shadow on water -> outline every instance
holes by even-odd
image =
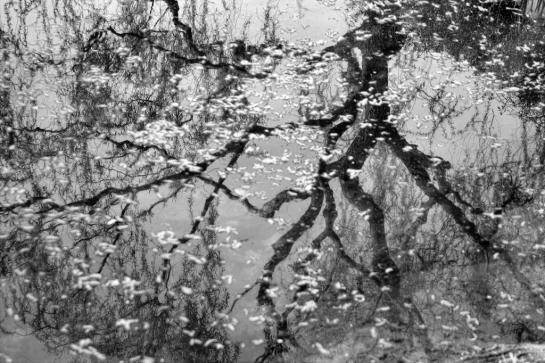
[[[526,16],[517,2],[334,2],[260,3],[255,13],[243,2],[156,1],[129,2],[35,1],[6,3],[0,19],[1,84],[0,93],[0,244],[0,358],[5,361],[280,362],[424,362],[534,357],[543,360],[544,321],[543,260],[544,70],[543,27]],[[306,28],[305,17],[312,28],[324,30],[324,42]]]

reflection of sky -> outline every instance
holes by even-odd
[[[308,39],[312,41],[321,41],[319,40],[331,41],[327,36],[332,32],[338,32],[334,39],[347,30],[343,12],[338,7],[332,6],[327,6],[320,2],[315,0],[236,0],[242,11],[242,17],[247,16],[253,19],[263,19],[264,8],[269,4],[273,5],[275,9],[272,14],[279,14],[280,37],[289,41],[299,41],[304,39]],[[262,26],[259,21],[252,21],[251,34],[256,34]]]
[[[393,67],[390,73],[391,91],[403,94],[406,85],[410,89],[423,81],[426,96],[421,94],[404,108],[401,113],[405,122],[404,132],[409,142],[417,145],[421,151],[444,158],[456,166],[460,166],[475,162],[476,155],[485,156],[485,160],[501,162],[506,154],[520,151],[521,143],[521,124],[516,114],[517,109],[504,106],[504,96],[496,86],[483,76],[475,73],[474,69],[457,63],[446,54],[422,54],[408,65],[401,64]],[[445,118],[432,134],[434,126],[443,110],[436,106],[454,104],[453,99],[458,103],[452,108],[454,116]],[[432,115],[428,96],[436,96],[440,87],[444,87],[444,96],[435,107],[436,115]],[[406,74],[407,70],[404,66],[410,67],[410,75]]]

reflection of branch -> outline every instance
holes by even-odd
[[[294,200],[299,199],[303,200],[308,198],[312,195],[308,192],[290,188],[279,193],[275,197],[269,201],[265,203],[261,210],[261,215],[265,218],[269,218],[273,217],[276,212],[280,209],[283,204]]]
[[[29,207],[34,204],[48,198],[41,196],[37,196],[29,199],[24,202],[17,203],[13,203],[8,205],[4,205],[0,206],[0,213],[9,212],[10,212],[18,208],[25,208]]]
[[[279,193],[271,200],[264,205],[262,209],[258,209],[252,205],[245,199],[242,201],[249,204],[253,208],[252,212],[256,213],[265,218],[272,218],[277,210],[285,203],[297,198],[302,199],[306,199],[312,195],[307,192],[303,192],[290,189]],[[312,246],[314,250],[319,250],[321,246],[321,242],[328,237],[331,232],[335,233],[333,230],[328,228],[312,241]],[[227,313],[231,313],[235,305],[239,300],[253,289],[257,285],[259,281],[257,281],[247,288],[240,294],[234,300],[231,307]],[[309,262],[317,255],[311,252],[304,261],[299,262],[295,268],[295,270],[299,269],[305,264]],[[331,189],[326,183],[326,200],[333,197]],[[331,209],[331,203],[329,203],[324,210],[324,216],[332,214]],[[336,213],[333,199],[333,212]],[[238,197],[232,194],[229,194],[234,198],[238,199]],[[225,188],[231,193],[229,189]]]
[[[478,246],[488,253],[494,253],[503,260],[511,271],[516,281],[528,291],[538,306],[542,306],[545,301],[544,297],[532,287],[532,283],[520,270],[508,250],[501,246],[495,245],[491,241],[480,234],[475,223],[468,219],[462,209],[457,206],[431,182],[431,179],[426,167],[432,164],[432,160],[422,157],[426,155],[410,146],[407,142],[398,132],[393,126],[388,126],[387,141],[394,153],[404,164],[415,180],[419,188],[430,198],[437,202],[447,214],[449,214],[462,229]]]
[[[186,186],[183,184],[179,186],[167,196],[161,198],[155,202],[146,210],[139,213],[138,217],[140,217],[146,215],[151,215],[154,208],[158,205],[162,203],[164,204],[172,198],[177,196],[177,194]]]
[[[440,204],[447,213],[452,216],[456,223],[460,225],[466,234],[472,238],[479,246],[486,250],[491,249],[491,243],[480,235],[475,224],[468,219],[462,209],[457,206],[443,193],[432,183],[431,179],[426,167],[433,165],[431,160],[426,155],[409,145],[406,140],[402,137],[394,127],[389,127],[387,132],[388,136],[387,141],[394,153],[405,165],[419,187],[428,197]]]
[[[71,128],[72,127],[74,127],[74,125],[70,125],[70,126],[60,129],[46,129],[39,127],[32,127],[34,128],[25,127],[13,128],[14,131],[23,131],[29,133],[61,133],[65,132]],[[81,128],[81,126],[80,122],[76,125]]]
[[[259,208],[250,203],[247,198],[239,196],[228,187],[223,184],[220,184],[214,180],[203,175],[199,175],[198,178],[208,184],[213,185],[223,191],[228,198],[232,200],[238,200],[251,212],[265,218],[270,218],[274,217],[275,213],[281,208],[283,204],[297,199],[306,200],[311,194],[307,192],[291,188],[280,192],[272,199],[265,203],[262,208]]]
[[[269,75],[263,72],[257,73],[252,73],[248,71],[246,67],[238,64],[226,63],[215,63],[205,58],[190,58],[162,46],[154,42],[142,33],[130,32],[118,32],[112,26],[107,29],[113,34],[120,37],[131,37],[146,41],[151,47],[167,54],[173,58],[183,61],[189,64],[198,64],[208,68],[215,69],[231,70],[236,72],[241,76],[259,79],[264,79]]]
[[[24,208],[29,207],[38,202],[43,201],[47,207],[36,212],[42,213],[54,210],[64,210],[71,207],[84,206],[94,206],[102,199],[112,194],[122,195],[141,192],[174,180],[182,180],[191,178],[199,175],[203,172],[214,162],[220,158],[234,152],[240,152],[249,141],[251,134],[271,135],[279,131],[291,127],[290,125],[270,128],[258,125],[253,125],[247,129],[243,136],[238,139],[232,140],[221,148],[208,154],[206,160],[189,166],[179,166],[183,170],[171,175],[165,176],[147,183],[136,186],[128,186],[120,188],[110,187],[104,189],[93,196],[75,201],[65,204],[59,204],[40,196],[35,196],[24,202],[16,203],[8,205],[0,206],[0,213],[5,212],[10,212],[18,208]]]
[[[343,193],[346,199],[361,212],[365,214],[369,225],[372,238],[371,237],[372,266],[373,272],[377,274],[377,278],[382,286],[387,286],[391,288],[395,296],[399,295],[400,280],[399,271],[395,263],[390,256],[389,248],[387,244],[384,223],[384,214],[382,210],[369,194],[364,191],[359,183],[359,179],[356,178],[352,179],[341,179],[341,185]]]
[[[311,201],[306,211],[294,225],[273,244],[274,254],[265,265],[258,292],[257,299],[259,305],[264,305],[267,309],[270,320],[265,327],[265,334],[267,338],[267,345],[263,354],[254,361],[259,362],[265,362],[270,356],[281,353],[288,348],[285,344],[286,340],[290,341],[292,344],[297,345],[296,341],[289,329],[288,322],[288,316],[292,309],[287,309],[282,313],[277,312],[275,306],[272,296],[273,292],[270,289],[274,272],[277,266],[288,257],[294,244],[302,235],[306,231],[313,226],[323,204],[324,194],[323,190],[319,187],[316,184],[310,197]],[[276,328],[276,338],[272,330],[273,326]],[[320,177],[316,177],[318,182]],[[278,205],[274,203],[270,205]]]
[[[133,142],[129,140],[118,141],[106,135],[103,139],[114,144],[117,148],[122,149],[130,148],[131,149],[135,149],[144,152],[150,150],[155,150],[159,152],[164,156],[169,159],[174,159],[174,157],[169,154],[168,151],[156,145],[140,145]]]
[[[338,215],[336,208],[333,191],[328,183],[324,181],[321,185],[324,189],[325,203],[323,214],[325,220],[326,226],[323,232],[318,235],[312,242],[313,251],[306,256],[303,260],[298,262],[295,267],[295,271],[301,270],[305,266],[315,259],[317,256],[317,251],[321,248],[321,244],[326,238],[330,238],[335,244],[340,257],[349,265],[353,268],[365,274],[369,274],[369,270],[363,265],[355,261],[346,251],[339,236],[335,231],[334,226],[335,221]]]
[[[313,225],[320,211],[323,202],[324,192],[319,188],[315,188],[313,191],[310,204],[306,211],[292,228],[283,235],[273,244],[274,254],[265,265],[262,279],[257,298],[260,305],[272,305],[272,299],[269,294],[268,290],[271,286],[271,282],[274,271],[279,264],[288,257],[295,242],[301,235]]]

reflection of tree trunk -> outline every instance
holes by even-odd
[[[372,196],[364,191],[358,178],[351,176],[350,170],[361,170],[368,156],[370,151],[384,134],[385,125],[392,127],[388,122],[390,114],[390,107],[381,97],[388,89],[388,54],[400,48],[401,40],[392,35],[394,26],[382,30],[376,38],[383,38],[370,44],[379,48],[371,50],[362,46],[362,76],[360,90],[357,94],[367,93],[366,98],[368,102],[365,112],[365,125],[360,130],[342,158],[338,162],[338,170],[342,191],[346,199],[364,215],[369,224],[371,239],[370,243],[372,259],[371,266],[373,280],[382,288],[387,288],[386,297],[390,304],[390,310],[387,318],[397,327],[408,327],[418,339],[429,355],[431,346],[426,329],[420,329],[415,325],[424,324],[421,314],[413,304],[410,296],[404,297],[401,291],[401,278],[400,271],[390,254],[386,236],[384,212],[374,200]]]
[[[371,235],[372,272],[376,274],[376,278],[381,286],[388,286],[391,290],[391,295],[395,298],[399,298],[400,294],[400,277],[399,270],[390,255],[389,249],[387,244],[384,223],[384,214],[381,208],[377,205],[369,194],[365,193],[359,184],[359,179],[351,179],[347,180],[341,180],[341,184],[344,196],[361,212],[366,213],[366,218],[369,223]]]
[[[372,36],[369,42],[348,42],[347,48],[357,46],[362,54],[361,80],[350,79],[357,90],[353,99],[354,103],[366,100],[364,119],[365,124],[361,128],[341,159],[336,163],[342,191],[346,199],[364,215],[369,224],[371,237],[372,273],[373,279],[380,286],[389,290],[385,296],[389,302],[391,309],[387,317],[395,326],[408,328],[418,340],[428,355],[431,354],[432,345],[427,334],[421,314],[413,303],[410,296],[403,296],[401,289],[401,277],[399,269],[390,255],[386,236],[384,212],[374,200],[372,196],[364,191],[358,178],[352,178],[351,170],[361,170],[370,152],[379,140],[384,139],[388,142],[388,137],[396,127],[389,122],[390,108],[382,96],[388,91],[388,56],[399,50],[404,40],[397,33],[397,26],[392,23],[379,26],[375,24],[371,25]],[[425,204],[426,211],[422,217],[415,221],[415,229],[427,220],[427,212],[436,202],[436,198],[430,198]],[[354,104],[349,103],[345,110],[355,118],[358,114],[353,112]],[[427,159],[423,159],[428,167],[435,165]],[[377,27],[381,29],[376,34]],[[351,54],[345,51],[344,55]]]
[[[180,22],[179,16],[179,12],[180,8],[177,0],[163,0],[167,5],[172,16],[172,20],[176,28],[180,29],[184,35],[184,37],[190,49],[197,54],[201,54],[201,52],[198,48],[194,42],[193,33],[193,29],[189,26],[181,21]]]
[[[388,42],[380,43],[385,39],[376,39],[370,44],[378,48],[369,58],[369,47],[362,47],[362,65],[361,92],[369,92],[368,100],[375,101],[366,108],[365,119],[372,126],[361,128],[356,137],[349,147],[341,162],[340,179],[343,194],[359,211],[366,214],[366,218],[369,223],[371,235],[372,269],[380,285],[390,287],[393,298],[399,298],[400,279],[399,270],[390,255],[386,239],[386,234],[384,224],[384,214],[382,210],[369,194],[365,192],[361,186],[358,178],[352,178],[348,169],[361,170],[368,156],[368,151],[374,147],[380,134],[374,125],[387,121],[390,111],[389,106],[380,99],[382,95],[388,88],[388,58],[384,53],[382,47],[387,45],[392,46]],[[384,33],[376,34],[377,38],[381,38],[388,34],[391,29],[381,29]],[[394,47],[399,49],[399,43]]]

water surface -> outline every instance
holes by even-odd
[[[0,360],[19,362],[143,361],[172,362],[419,362],[454,361],[500,343],[515,355],[514,344],[540,344],[544,338],[543,252],[543,109],[543,28],[512,3],[448,2],[332,2],[303,0],[297,1],[123,2],[30,1],[26,4],[7,3],[0,18],[1,82],[0,257]]]

